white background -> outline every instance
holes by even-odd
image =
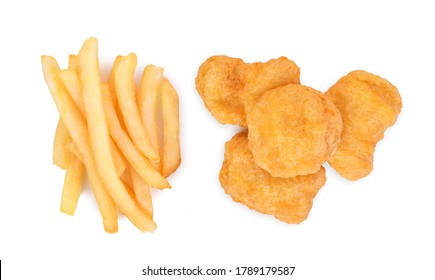
[[[141,275],[142,268],[163,266],[176,268],[200,266],[233,269],[238,266],[296,266],[295,274],[290,279],[435,279],[435,228],[434,137],[435,103],[434,81],[435,77],[434,11],[431,1],[262,1],[121,1],[114,3],[107,1],[2,1],[0,5],[0,128],[0,258],[2,262],[2,278],[9,279],[151,279]],[[247,62],[264,61],[284,55],[292,59],[300,66],[302,83],[323,91],[351,70],[362,69],[383,76],[397,86],[403,99],[403,109],[395,126],[389,129],[377,147],[373,171],[367,178],[354,182],[343,179],[327,165],[327,183],[317,196],[309,218],[300,225],[288,225],[235,203],[223,191],[217,178],[223,158],[224,144],[239,128],[220,125],[205,108],[193,84],[199,65],[208,57],[217,53],[242,58]],[[51,163],[52,143],[58,115],[41,73],[40,54],[55,55],[62,67],[66,67],[68,54],[76,53],[89,35],[99,38],[101,68],[105,76],[116,55],[136,52],[138,59],[137,78],[145,65],[151,63],[165,67],[165,74],[179,91],[181,111],[182,165],[170,179],[173,189],[154,193],[155,220],[159,226],[154,234],[142,234],[124,218],[120,219],[119,233],[112,235],[105,233],[90,188],[84,189],[74,218],[58,212],[64,172]],[[195,279],[233,279],[228,276]],[[260,279],[288,279],[281,276],[264,277]]]

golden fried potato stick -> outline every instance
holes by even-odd
[[[81,190],[82,183],[85,171],[85,167],[80,160],[76,157],[72,157],[69,165],[66,171],[62,192],[60,210],[63,213],[73,216],[75,212],[80,194]]]
[[[134,75],[137,59],[135,54],[132,53],[125,57],[121,57],[118,64],[114,65],[114,75],[115,89],[118,101],[119,107],[123,116],[129,134],[133,142],[138,148],[142,154],[143,154],[151,160],[159,160],[159,155],[150,142],[146,134],[144,126],[141,120],[136,100],[136,92],[134,79]]]
[[[161,97],[163,120],[163,147],[162,170],[163,177],[167,177],[175,171],[179,166],[181,162],[179,131],[179,99],[176,91],[168,79],[164,78],[162,84]]]
[[[87,173],[89,177],[103,220],[104,227],[107,232],[112,233],[117,232],[118,228],[117,219],[117,211],[114,202],[105,188],[97,170],[96,164],[91,150],[90,141],[86,124],[77,107],[63,86],[58,73],[59,68],[55,59],[49,56],[42,56],[41,58],[44,77],[57,108],[60,114],[62,121],[68,130],[71,137],[78,147],[85,163]]]
[[[172,188],[164,178],[150,163],[146,157],[144,157],[134,145],[126,133],[122,128],[117,116],[112,102],[110,99],[110,90],[108,84],[102,84],[102,96],[104,109],[110,134],[120,150],[132,167],[139,175],[143,179],[151,186],[161,189],[168,188]]]
[[[152,219],[153,215],[153,210],[152,199],[149,185],[139,176],[133,168],[130,168],[130,173],[132,184],[132,185],[134,192],[134,196],[136,200],[139,204],[144,210]]]
[[[343,131],[341,136],[342,140],[339,145],[336,152],[328,161],[331,166],[342,176],[350,180],[357,180],[370,174],[373,168],[373,158],[376,144],[384,137],[384,133],[386,129],[394,124],[402,108],[402,103],[400,95],[397,88],[388,81],[379,76],[360,70],[351,72],[342,78],[325,93],[340,111],[343,119]]]
[[[127,130],[123,116],[121,111],[119,107],[118,100],[116,95],[115,82],[115,71],[114,71],[117,67],[118,64],[122,57],[123,56],[118,55],[114,61],[113,64],[111,72],[107,83],[108,83],[110,89],[111,99],[113,103],[116,113],[117,116],[122,127],[124,131],[128,131]]]
[[[63,131],[62,137],[56,132],[55,142],[62,138],[63,142],[61,150],[65,151],[69,158],[66,168],[66,172],[62,192],[60,210],[62,212],[69,215],[74,215],[77,205],[81,190],[81,187],[84,175],[85,168],[82,162],[74,154],[67,150],[68,145],[74,144],[60,117],[57,130]],[[80,82],[76,70],[69,69],[67,70],[62,70],[58,69],[58,73],[65,87],[83,114],[84,110],[83,102],[81,94]],[[69,64],[69,68],[78,67],[77,63],[76,56],[70,56]]]
[[[229,141],[225,145],[225,155],[219,177],[220,182],[224,190],[234,201],[245,205],[252,209],[261,213],[273,215],[276,218],[287,223],[298,224],[306,219],[312,207],[313,201],[318,191],[326,182],[325,170],[323,167],[314,174],[284,178],[273,177],[264,170],[256,165],[251,152],[248,147],[248,141],[246,132],[242,132],[237,134]]]
[[[112,100],[115,96],[116,98],[115,87],[115,71],[114,71],[117,67],[120,61],[123,56],[118,55],[115,59],[112,66],[112,69],[109,76],[108,84],[112,95]]]
[[[234,124],[246,127],[246,114],[262,93],[275,88],[289,84],[300,84],[300,69],[293,61],[283,57],[276,59],[272,59],[264,63],[246,63],[241,59],[221,55],[208,58],[200,67],[195,81],[197,90],[203,101],[205,106],[218,121],[223,124]]]
[[[164,69],[150,64],[145,67],[142,75],[137,101],[138,99],[138,106],[144,128],[150,142],[154,149],[160,153],[161,153],[161,148],[159,134],[160,134],[157,117],[157,107],[163,76]],[[152,165],[160,171],[161,169],[161,161],[152,160]]]
[[[148,231],[152,232],[156,229],[156,225],[152,219],[147,216],[131,197],[116,172],[113,159],[110,148],[110,137],[102,101],[101,85],[99,68],[98,53],[98,47],[96,38],[91,37],[85,41],[82,48],[79,52],[79,61],[84,100],[90,138],[99,173],[104,182],[107,189],[111,196],[122,213],[139,229],[144,232]],[[118,88],[123,90],[124,80],[130,78],[116,75],[121,79],[116,83]],[[132,85],[127,81],[127,87]],[[124,70],[118,73],[123,74]],[[130,91],[125,94],[131,94]],[[123,66],[119,69],[123,70]]]
[[[56,130],[53,145],[53,163],[59,167],[63,169],[67,169],[70,163],[72,155],[68,150],[67,146],[72,140],[67,129],[60,118],[59,119],[58,124]]]

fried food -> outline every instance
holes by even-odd
[[[160,189],[171,188],[165,177],[176,170],[180,162],[178,95],[167,79],[162,76],[164,69],[152,65],[145,68],[151,69],[141,82],[141,88],[149,98],[140,104],[148,110],[139,112],[136,96],[136,85],[134,79],[134,74],[137,60],[136,55],[132,53],[125,57],[121,56],[116,57],[108,82],[102,82],[100,77],[97,39],[92,37],[85,41],[78,55],[69,55],[68,69],[60,69],[54,57],[42,55],[41,59],[43,75],[60,115],[53,145],[53,162],[66,171],[61,200],[61,212],[74,216],[80,194],[83,178],[87,172],[102,217],[105,230],[110,233],[115,233],[118,229],[118,210],[128,218],[139,230],[152,232],[157,228],[153,218],[153,208],[150,188],[155,187]],[[148,131],[144,128],[141,117],[150,119],[155,125]],[[152,132],[157,143],[151,143],[146,135]],[[164,178],[161,165],[166,166]],[[158,165],[156,170],[152,165],[151,160]],[[160,98],[160,94],[164,95],[162,102],[157,102]],[[162,120],[155,117],[162,113]],[[165,150],[164,156],[160,148]]]
[[[326,182],[325,170],[323,167],[316,173],[304,176],[297,176],[289,178],[275,178],[259,167],[255,163],[251,152],[248,147],[248,139],[245,131],[237,134],[229,141],[225,144],[225,156],[220,175],[220,182],[226,193],[235,201],[243,204],[254,210],[266,214],[272,215],[278,219],[287,223],[300,223],[306,219],[311,209],[313,200],[319,190]]]
[[[153,148],[161,155],[161,148],[159,134],[160,134],[158,122],[158,102],[160,95],[164,69],[153,65],[147,65],[144,69],[140,84],[137,101],[141,119],[147,136]],[[152,161],[153,166],[160,171],[162,164],[162,159]]]
[[[168,79],[164,78],[162,84],[161,98],[163,119],[163,146],[162,169],[162,176],[167,177],[177,170],[181,162],[179,131],[179,98],[177,92]]]
[[[139,229],[144,232],[153,232],[156,228],[155,222],[145,213],[138,206],[136,202],[128,193],[125,186],[117,175],[112,154],[110,148],[110,140],[109,131],[105,116],[102,98],[98,56],[98,47],[96,38],[90,38],[86,40],[78,54],[84,101],[88,126],[89,137],[98,170],[105,185],[107,190],[121,212]],[[123,70],[119,73],[115,75],[115,84],[116,90],[126,91],[125,94],[118,95],[118,97],[124,98],[130,94],[131,87],[129,82],[123,80],[130,78],[124,76]],[[125,108],[120,104],[123,114]],[[128,67],[126,64],[121,66]],[[121,85],[126,87],[125,89]]]
[[[265,63],[245,63],[242,59],[223,56],[212,56],[205,61],[200,67],[196,79],[196,87],[206,107],[219,122],[225,124],[234,124],[246,127],[246,113],[260,96],[265,91],[291,83],[296,84],[300,84],[300,69],[294,62],[284,57],[270,60]]]
[[[163,177],[151,164],[147,158],[141,154],[138,148],[134,145],[125,131],[122,127],[118,118],[112,101],[110,91],[108,84],[104,83],[102,86],[102,100],[110,135],[117,145],[131,166],[139,175],[143,179],[151,186],[161,189],[167,188],[171,188],[170,184]]]
[[[114,78],[115,90],[120,110],[122,114],[129,134],[133,142],[143,154],[151,160],[159,161],[159,153],[153,147],[146,133],[144,125],[141,120],[136,98],[136,86],[134,80],[134,74],[137,62],[137,58],[135,54],[131,53],[128,56],[120,58],[118,63],[114,65]]]
[[[352,180],[356,180],[365,177],[372,171],[373,165],[373,156],[377,142],[383,138],[385,130],[394,124],[401,110],[402,104],[400,95],[396,87],[386,80],[376,75],[360,70],[351,72],[342,78],[325,93],[332,101],[340,111],[343,119],[343,131],[341,136],[342,140],[336,152],[328,161],[333,168],[341,175],[346,178]]]
[[[111,197],[107,191],[101,178],[98,173],[96,163],[92,151],[86,121],[81,114],[79,110],[63,86],[59,76],[59,68],[55,58],[48,56],[41,56],[44,78],[46,82],[60,115],[61,119],[68,131],[72,139],[76,144],[83,159],[90,182],[102,216],[105,230],[110,233],[117,232],[118,228],[117,219],[117,210]]]
[[[341,117],[337,108],[321,93],[307,86],[289,84],[289,85],[271,90],[263,94],[247,114],[247,122],[249,129],[249,147],[253,154],[256,164],[267,171],[274,177],[292,177],[298,175],[305,175],[317,172],[321,167],[335,151],[339,142],[342,125]]]

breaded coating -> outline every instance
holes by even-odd
[[[237,134],[229,141],[225,144],[225,158],[220,173],[220,182],[226,193],[235,201],[241,203],[258,212],[272,215],[283,222],[295,224],[302,222],[306,219],[311,209],[314,198],[319,190],[326,182],[325,170],[323,167],[316,173],[304,176],[298,176],[290,178],[274,178],[255,164],[252,154],[249,149],[247,135],[244,131]]]
[[[328,98],[320,92],[307,86],[290,84],[283,87],[276,88],[264,93],[247,114],[247,122],[249,129],[249,147],[253,154],[255,163],[275,177],[291,177],[316,173],[335,151],[338,145],[342,128],[342,122],[340,112]]]
[[[246,127],[246,113],[255,102],[261,95],[265,91],[291,83],[296,84],[300,84],[300,69],[293,61],[283,57],[276,59],[272,59],[265,63],[245,63],[242,59],[223,56],[212,56],[205,61],[200,67],[196,79],[196,87],[206,107],[217,120],[223,124],[234,124]]]
[[[376,75],[360,70],[350,72],[350,73],[342,78],[325,93],[341,112],[343,123],[343,131],[341,136],[342,140],[336,152],[328,161],[333,168],[342,176],[351,180],[356,180],[365,177],[372,171],[373,165],[373,156],[377,142],[383,138],[385,129],[394,124],[401,110],[402,104],[400,95],[396,87],[386,80]]]

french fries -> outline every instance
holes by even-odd
[[[159,189],[172,188],[165,178],[174,171],[180,163],[178,96],[175,90],[163,76],[163,69],[152,65],[145,67],[138,94],[134,78],[137,61],[136,55],[132,53],[126,56],[119,56],[115,59],[108,83],[101,83],[99,68],[97,39],[91,37],[85,41],[78,55],[69,55],[68,68],[61,70],[53,57],[42,55],[41,60],[44,77],[60,115],[53,145],[53,162],[66,171],[61,199],[60,212],[70,215],[74,215],[81,191],[83,176],[87,173],[102,217],[104,228],[108,233],[115,233],[118,229],[117,217],[119,209],[141,232],[152,232],[157,228],[153,218],[153,206],[150,188],[154,187]],[[161,129],[158,124],[160,112],[165,125]],[[161,111],[159,100],[162,93]],[[164,134],[162,140],[159,134]]]
[[[107,232],[112,233],[117,232],[118,228],[117,219],[117,211],[113,201],[106,189],[98,173],[92,152],[86,123],[76,106],[69,95],[64,88],[58,75],[58,66],[56,61],[53,57],[45,56],[41,57],[44,77],[63,122],[68,130],[71,137],[78,147],[85,163],[87,173],[89,177],[103,220],[104,227]]]
[[[136,68],[137,60],[136,56],[132,53],[127,56],[120,58],[118,63],[114,67],[114,78],[116,95],[118,100],[118,103],[126,125],[128,131],[131,137],[133,142],[143,154],[152,160],[159,160],[159,154],[152,146],[145,132],[144,125],[140,120],[138,108],[136,101],[136,87],[134,81],[134,72]]]
[[[85,42],[78,55],[81,73],[81,77],[86,114],[90,139],[97,165],[98,170],[105,184],[108,191],[118,207],[137,228],[144,232],[148,231],[153,232],[156,227],[154,221],[143,212],[132,199],[129,195],[124,185],[117,175],[113,159],[110,148],[109,134],[102,102],[101,86],[99,68],[99,64],[97,55],[98,51],[97,42],[95,38],[88,38]],[[115,78],[116,89],[125,90],[116,82],[117,74]],[[129,115],[124,113],[123,107],[121,107],[124,117]]]
[[[126,131],[128,131],[127,130],[123,116],[119,107],[118,100],[116,95],[115,84],[115,71],[113,71],[117,68],[116,66],[119,62],[122,57],[123,56],[118,55],[114,61],[113,63],[112,70],[110,74],[109,79],[107,83],[109,85],[111,97],[112,102],[113,102],[116,113],[117,118],[118,118],[122,128]]]
[[[167,177],[175,171],[179,166],[181,162],[179,132],[179,98],[176,91],[168,79],[164,78],[163,80],[161,92],[161,98],[163,118],[163,130],[164,128],[163,137],[163,148],[162,171],[163,176]]]
[[[147,158],[143,156],[132,142],[126,133],[122,128],[119,121],[116,117],[116,113],[113,104],[110,99],[111,95],[109,91],[109,87],[104,83],[102,87],[103,95],[102,93],[103,104],[111,137],[112,137],[132,167],[139,175],[143,179],[150,185],[157,188],[162,189],[171,187],[161,174],[151,165]]]
[[[138,104],[145,130],[152,146],[157,152],[161,153],[157,112],[157,108],[159,96],[161,89],[163,74],[164,69],[153,65],[148,65],[144,69],[140,84],[138,99]],[[153,160],[152,162],[153,166],[159,170],[161,169],[161,160]]]

